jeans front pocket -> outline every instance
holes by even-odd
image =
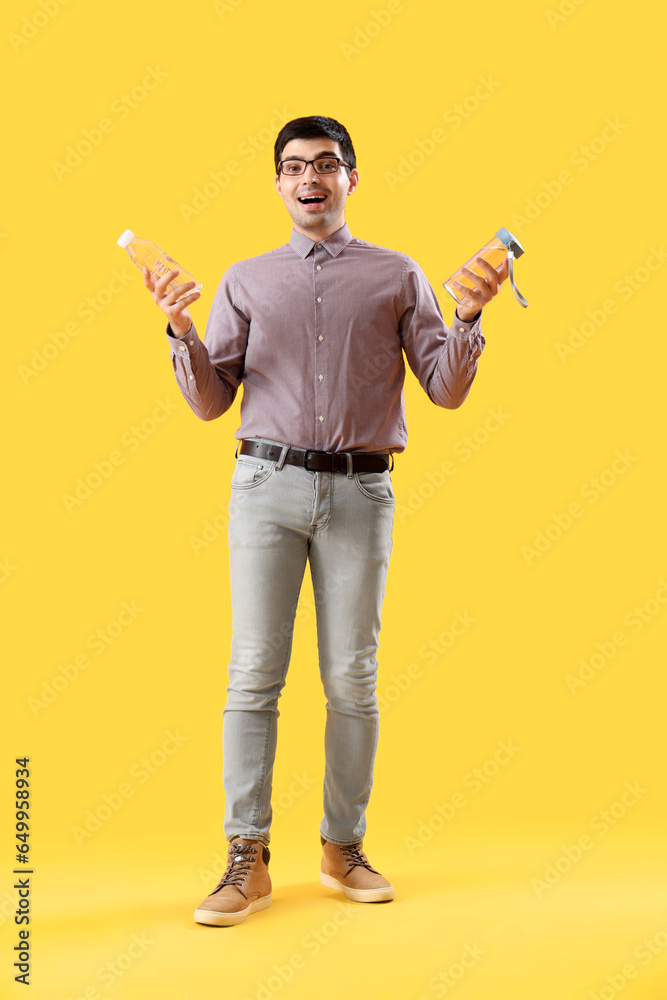
[[[246,490],[254,488],[265,482],[270,476],[274,470],[276,463],[272,461],[265,460],[261,462],[250,458],[237,458],[231,482],[232,489],[241,490]]]
[[[395,502],[391,478],[389,471],[383,472],[372,472],[354,473],[354,480],[358,488],[363,495],[376,502],[382,504],[391,505]]]

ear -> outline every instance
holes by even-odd
[[[350,173],[348,191],[348,196],[353,193],[358,185],[359,180],[359,176],[357,168],[353,168]]]

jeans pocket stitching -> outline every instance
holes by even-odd
[[[376,503],[390,506],[395,504],[395,497],[388,498],[382,497],[377,497],[365,489],[359,478],[359,473],[354,473],[354,480],[358,488],[362,494]]]
[[[271,475],[275,468],[275,463],[271,462],[268,467],[267,471],[259,478],[253,480],[251,483],[235,484],[232,476],[231,488],[237,490],[252,490],[266,481]],[[257,469],[261,467],[251,462],[244,462],[237,459],[237,464],[234,471],[241,465],[253,466]]]

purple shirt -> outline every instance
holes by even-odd
[[[407,441],[403,392],[405,359],[433,403],[452,409],[460,406],[469,392],[485,342],[480,329],[480,312],[473,323],[455,319],[451,331],[447,328],[435,294],[420,266],[410,256],[353,237],[347,224],[319,243],[294,230],[287,245],[231,265],[222,277],[213,302],[203,344],[193,324],[187,334],[174,338],[168,325],[172,362],[179,387],[192,410],[204,421],[219,417],[232,405],[239,385],[244,387],[237,438],[260,437],[316,451],[404,451]]]

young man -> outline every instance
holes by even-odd
[[[234,264],[224,273],[215,296],[202,344],[187,309],[199,296],[188,283],[166,293],[173,271],[156,281],[146,268],[143,281],[167,317],[174,373],[186,401],[202,420],[216,419],[231,407],[240,384],[244,387],[229,510],[229,535],[233,623],[229,683],[223,717],[225,834],[230,844],[227,870],[212,892],[195,911],[196,922],[228,926],[271,904],[269,854],[272,777],[277,735],[278,704],[290,658],[294,620],[306,562],[310,563],[316,607],[320,672],[326,697],[324,815],[320,827],[322,884],[362,903],[394,899],[394,887],[370,863],[362,847],[378,737],[377,652],[381,610],[392,540],[394,501],[390,474],[394,453],[404,451],[407,439],[403,401],[404,357],[430,399],[441,407],[458,408],[468,395],[485,342],[479,326],[482,307],[495,295],[507,272],[485,265],[486,280],[467,272],[475,286],[458,307],[452,331],[446,327],[435,295],[420,267],[408,256],[353,237],[345,222],[345,203],[358,185],[355,153],[347,130],[334,119],[311,115],[285,124],[275,142],[276,188],[294,224],[288,244]]]

